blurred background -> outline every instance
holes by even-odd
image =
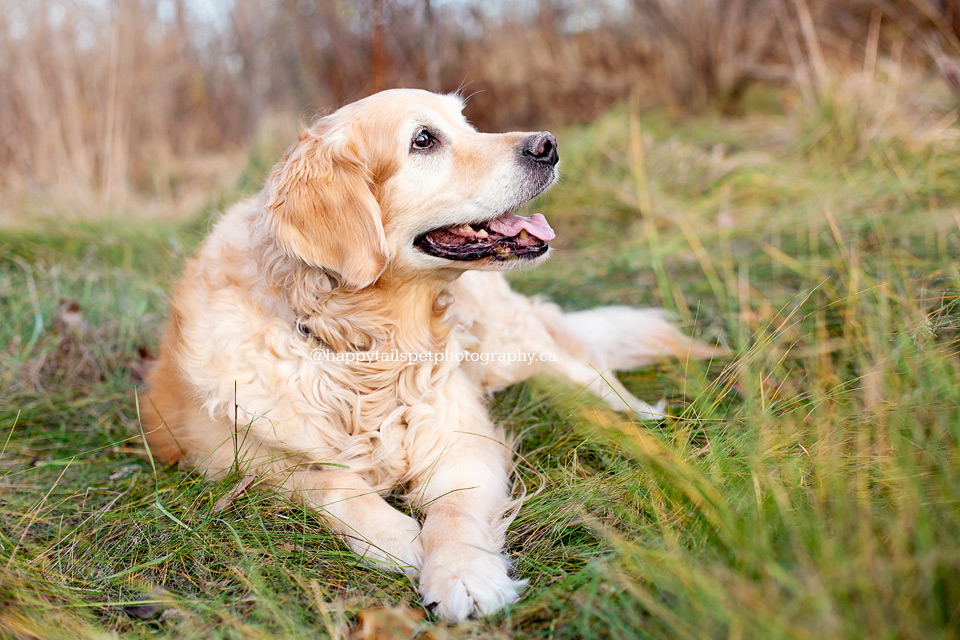
[[[595,119],[618,101],[632,100],[643,108],[662,106],[675,116],[713,111],[723,114],[822,108],[822,91],[834,92],[849,77],[895,77],[899,99],[917,99],[909,84],[915,77],[935,78],[942,93],[960,89],[960,73],[954,60],[960,34],[960,0],[357,0],[48,0],[37,2],[0,0],[0,213],[5,219],[70,211],[71,216],[134,208],[146,214],[181,215],[194,212],[212,186],[236,180],[243,156],[257,139],[291,141],[298,123],[381,89],[405,85],[472,95],[466,115],[481,129],[543,128]]]

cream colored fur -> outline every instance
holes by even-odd
[[[260,195],[233,206],[218,221],[175,289],[170,323],[142,405],[147,439],[154,456],[198,468],[217,478],[238,465],[318,511],[367,563],[417,576],[424,601],[447,621],[494,613],[518,598],[523,582],[512,579],[502,550],[505,513],[511,498],[509,441],[488,416],[484,395],[549,369],[589,388],[616,409],[655,415],[658,410],[629,395],[611,371],[632,368],[662,356],[703,357],[705,347],[680,334],[656,311],[616,307],[566,314],[554,305],[517,295],[496,270],[514,266],[485,261],[462,264],[423,254],[412,246],[413,237],[430,229],[491,216],[514,207],[535,195],[515,150],[528,134],[480,134],[464,121],[459,98],[398,89],[371,96],[315,123],[277,166]],[[465,364],[454,362],[342,362],[331,355],[395,351],[407,353],[514,352],[556,353],[556,362]],[[410,152],[410,139],[424,125],[440,133],[442,145],[426,156]],[[422,523],[390,506],[381,496],[398,488],[425,517]]]

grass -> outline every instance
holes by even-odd
[[[831,119],[842,106],[727,121],[709,116],[677,122],[658,112],[638,116],[626,107],[561,136],[566,179],[539,204],[561,234],[554,258],[544,268],[512,278],[519,291],[546,294],[570,309],[608,303],[665,306],[691,331],[731,347],[735,356],[715,364],[669,363],[623,376],[628,386],[646,400],[668,397],[671,416],[659,424],[637,424],[554,380],[535,380],[497,394],[492,411],[520,440],[522,482],[544,489],[526,502],[507,537],[517,574],[531,581],[522,601],[497,617],[449,627],[421,615],[415,587],[406,579],[363,569],[314,514],[254,490],[221,512],[214,508],[239,479],[215,483],[176,468],[154,468],[139,439],[135,394],[145,354],[157,346],[170,285],[207,224],[148,223],[118,219],[98,225],[50,225],[0,235],[0,636],[16,638],[202,637],[206,638],[347,637],[359,619],[375,638],[425,637],[612,638],[943,638],[960,636],[960,267],[959,153],[948,134],[918,142],[875,131],[870,139]],[[256,155],[240,191],[254,189],[268,158]],[[830,145],[831,134],[854,142]]]

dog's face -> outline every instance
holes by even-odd
[[[446,277],[462,269],[511,269],[535,264],[545,258],[554,234],[541,214],[521,218],[512,212],[551,186],[557,178],[558,155],[555,137],[548,133],[480,134],[460,114],[464,104],[459,97],[416,90],[389,90],[351,104],[316,123],[276,167],[265,189],[267,219],[280,244],[291,254],[309,264],[336,272],[346,286],[359,289],[371,285],[388,269],[396,275],[435,273]]]

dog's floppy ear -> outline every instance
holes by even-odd
[[[275,237],[286,252],[312,266],[336,272],[342,284],[354,289],[361,289],[375,283],[386,266],[388,253],[379,206],[371,190],[372,174],[359,157],[355,145],[344,134],[325,135],[321,126],[301,134],[299,142],[275,168],[268,181],[266,213]]]

